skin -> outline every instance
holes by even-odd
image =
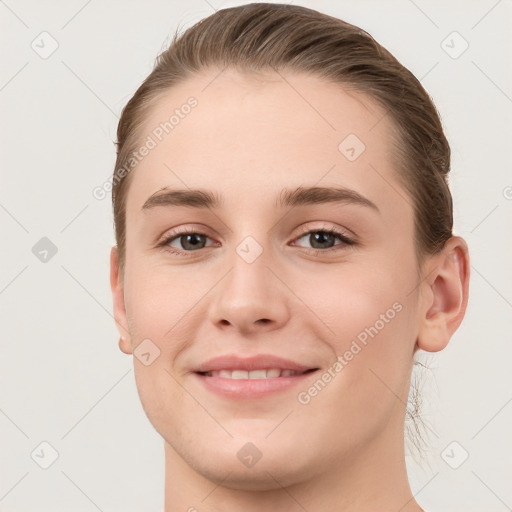
[[[111,251],[111,280],[115,318],[121,335],[120,350],[130,355],[145,338],[157,346],[161,354],[148,366],[133,356],[137,388],[147,417],[165,440],[165,511],[331,511],[421,511],[409,488],[404,457],[404,418],[414,353],[419,349],[432,352],[443,350],[464,317],[468,296],[469,264],[466,242],[454,235],[441,253],[428,258],[421,270],[415,258],[412,202],[398,182],[390,152],[393,128],[383,110],[369,98],[311,76],[290,73],[250,75],[228,70],[207,70],[172,88],[156,103],[146,120],[140,141],[192,95],[199,103],[135,168],[127,198],[127,239],[124,281],[119,271],[117,248]],[[326,371],[366,327],[371,326],[397,302],[402,308],[308,404],[300,404],[296,396],[320,377],[315,373],[305,385],[264,398],[235,402],[207,391],[191,372],[198,364],[216,355],[272,353]],[[281,190],[300,186],[338,186],[350,188],[375,203],[379,211],[357,204],[335,203],[279,208],[274,204]],[[157,207],[142,211],[145,200],[163,188],[206,188],[224,196],[223,207],[214,210],[177,206]],[[174,238],[172,247],[190,256],[173,254],[155,246],[161,238],[177,227],[189,227],[207,235],[197,249],[190,249],[183,237]],[[298,227],[314,232],[335,227],[358,242],[348,246],[336,238],[323,249]],[[350,132],[357,135],[367,148],[355,161],[349,161],[337,147]],[[253,236],[264,252],[250,265],[235,250],[247,236]],[[236,454],[249,441],[263,454],[255,465],[246,468]]]

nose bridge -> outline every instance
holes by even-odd
[[[272,274],[268,267],[272,265],[269,242],[264,240],[260,243],[255,237],[248,235],[234,248],[234,252],[229,260],[232,269],[227,277],[227,282],[224,292],[226,297],[231,296],[240,305],[244,304],[248,305],[257,303],[267,301],[271,295],[272,290],[276,286],[271,284],[269,278]],[[259,236],[260,241],[263,237]]]
[[[270,241],[261,234],[257,236],[261,241],[250,235],[245,236],[239,244],[233,248],[233,253],[227,257],[226,262],[230,269],[216,293],[212,313],[212,319],[215,323],[230,324],[242,330],[250,330],[262,324],[277,326],[286,321],[289,315],[286,292],[284,288],[271,269],[274,265],[278,264],[272,257],[273,253]]]

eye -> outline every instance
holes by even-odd
[[[312,246],[311,251],[318,255],[324,253],[341,250],[346,246],[356,245],[356,242],[350,238],[344,233],[334,228],[322,228],[318,229],[303,229],[300,237],[294,240],[300,240],[307,237],[307,239]],[[205,234],[192,229],[184,229],[179,231],[175,231],[167,235],[157,246],[170,253],[185,256],[191,256],[193,252],[197,252],[201,249],[207,247],[206,243],[209,237]],[[333,249],[337,246],[341,246],[341,249]],[[337,238],[341,243],[335,244]],[[209,246],[216,245],[211,243]]]
[[[179,232],[173,232],[161,241],[158,246],[174,254],[189,255],[188,253],[197,251],[206,247],[206,239],[210,238],[206,234],[191,230],[183,230]]]
[[[315,249],[317,254],[328,252],[336,246],[340,246],[355,245],[355,241],[342,232],[334,228],[326,229],[323,228],[319,229],[314,229],[304,230],[302,235],[297,240],[304,238],[312,245],[312,249]],[[336,238],[342,242],[338,244],[335,244]],[[338,248],[333,250],[339,250]]]

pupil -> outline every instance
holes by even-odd
[[[184,249],[192,249],[197,248],[198,243],[201,243],[200,237],[201,239],[202,235],[196,234],[188,234],[184,236],[185,240],[185,243],[182,243]],[[187,245],[191,245],[188,248]]]
[[[320,232],[318,232],[310,236],[313,236],[313,240],[315,243],[320,242],[318,243],[323,244],[334,241],[334,235],[330,233]],[[314,247],[314,243],[312,243],[313,248]],[[329,247],[331,247],[330,244]]]

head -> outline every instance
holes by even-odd
[[[453,233],[452,198],[447,184],[451,153],[436,108],[418,80],[364,30],[337,19],[303,7],[275,4],[252,4],[219,11],[176,37],[123,110],[118,129],[117,158],[113,181],[113,201],[116,241],[111,258],[115,318],[122,337],[119,347],[131,355],[140,346],[151,353],[151,365],[134,358],[137,387],[147,416],[176,454],[207,478],[232,471],[230,486],[272,486],[264,472],[270,468],[282,484],[321,474],[329,464],[351,463],[377,442],[400,445],[414,356],[418,349],[433,352],[443,349],[461,322],[466,308],[468,280],[467,245]],[[298,387],[259,399],[233,400],[207,390],[196,370],[209,358],[230,353],[246,356],[265,353],[290,359],[314,369]],[[247,469],[236,454],[249,441],[263,454],[260,463]]]

